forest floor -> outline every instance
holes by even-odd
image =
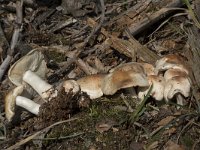
[[[11,0],[13,1],[3,0],[0,5],[0,64],[2,65],[7,56],[11,55],[12,59],[8,64],[2,77],[0,87],[0,149],[24,149],[28,150],[39,149],[72,149],[107,150],[116,149],[120,150],[124,149],[137,150],[200,150],[200,106],[199,101],[200,73],[199,75],[200,55],[198,55],[200,37],[199,36],[200,4],[197,0],[188,5],[186,0],[184,4],[181,0],[162,0],[158,1],[154,0],[108,0],[90,1],[86,0],[76,1],[64,0],[61,2],[52,0],[50,1],[39,1],[35,2],[24,0],[22,12],[22,21],[20,21],[20,15],[16,16],[16,9],[20,13],[20,1]],[[177,106],[176,101],[172,100],[168,103],[164,101],[157,101],[147,94],[142,103],[137,97],[133,97],[126,89],[120,90],[113,95],[107,96],[105,95],[99,98],[91,100],[85,92],[79,92],[74,95],[70,92],[67,94],[61,89],[58,93],[58,97],[51,100],[50,102],[42,104],[39,115],[35,116],[28,112],[17,107],[15,111],[20,111],[10,123],[6,118],[4,109],[5,105],[4,99],[7,93],[15,87],[8,78],[8,69],[19,59],[25,56],[31,49],[39,49],[44,54],[48,69],[47,80],[50,84],[57,85],[63,81],[71,78],[76,79],[92,74],[102,73],[106,73],[111,69],[123,63],[134,61],[139,62],[146,62],[154,65],[157,60],[169,54],[176,54],[183,58],[189,67],[190,77],[192,81],[191,92],[190,96],[184,99],[184,106]],[[20,29],[18,38],[14,49],[10,48],[12,44],[11,40],[16,29]],[[80,99],[87,103],[82,107],[78,106]],[[36,95],[33,100],[39,99],[39,95]]]

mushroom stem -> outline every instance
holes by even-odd
[[[53,86],[48,83],[33,72],[29,70],[25,72],[23,76],[23,81],[24,81],[30,85],[43,99],[55,97],[57,96],[57,92],[53,87]]]
[[[29,99],[25,97],[19,96],[17,96],[16,99],[16,105],[21,107],[32,113],[36,115],[38,115],[39,111],[40,105]]]
[[[176,100],[178,105],[183,106],[184,98],[180,93],[176,95]],[[181,108],[179,106],[176,108]]]

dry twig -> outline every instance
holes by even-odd
[[[2,81],[2,78],[8,68],[13,57],[14,52],[16,44],[17,44],[19,36],[21,29],[23,17],[23,11],[22,13],[23,5],[23,0],[20,1],[22,2],[17,1],[16,4],[16,14],[17,16],[16,21],[16,25],[12,38],[9,50],[7,52],[7,56],[3,62],[0,67],[0,81]]]

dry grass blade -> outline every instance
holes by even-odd
[[[146,102],[149,97],[153,87],[153,85],[151,85],[151,86],[147,94],[148,95],[145,95],[143,100],[139,106],[137,108],[135,112],[134,111],[130,118],[131,123],[132,123],[138,120],[138,119],[141,114],[140,113],[143,109]]]
[[[188,8],[188,12],[194,22],[194,23],[200,30],[200,24],[197,18],[195,13],[192,8],[189,1],[187,0],[183,0],[183,1],[186,5]]]

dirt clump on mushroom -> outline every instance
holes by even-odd
[[[72,115],[78,112],[82,107],[86,107],[89,106],[90,100],[87,94],[86,94],[82,92],[77,92],[75,95],[71,90],[67,95],[66,92],[64,90],[64,88],[63,88],[58,92],[58,96],[57,97],[52,99],[52,100],[41,105],[38,117],[34,128],[39,129],[46,127],[58,121],[64,120],[70,118],[71,116]]]

